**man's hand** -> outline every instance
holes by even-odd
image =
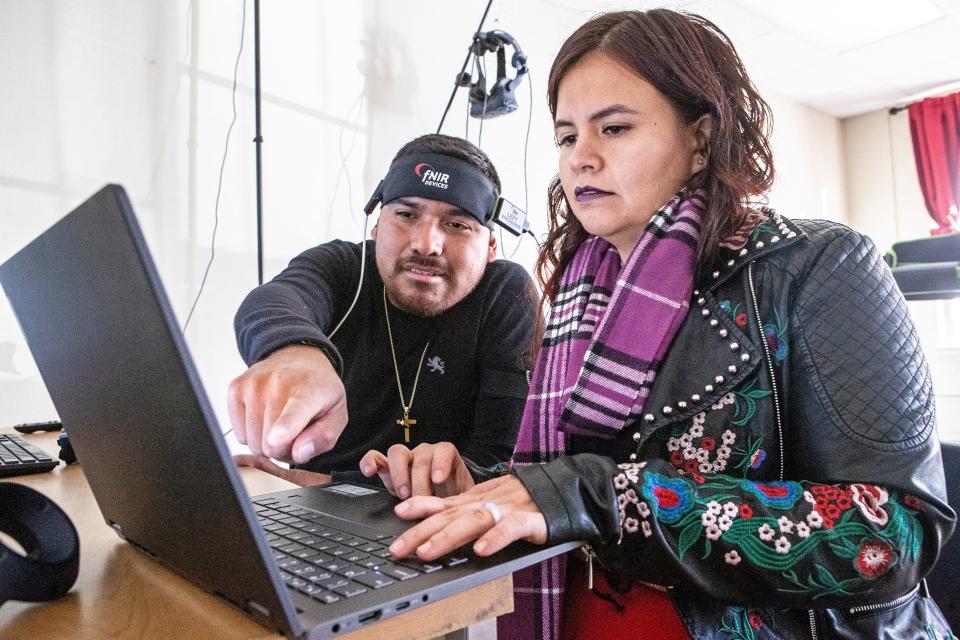
[[[445,497],[459,494],[475,486],[472,477],[454,445],[447,441],[435,444],[421,444],[411,450],[404,446],[397,444],[390,447],[386,456],[379,451],[371,450],[360,461],[361,472],[368,477],[378,474],[386,487],[392,494],[402,499],[406,499],[411,496],[432,496]]]
[[[228,407],[231,422],[240,443],[248,445],[253,453],[289,462],[305,463],[317,455],[331,450],[348,422],[345,389],[331,362],[321,350],[312,346],[292,345],[278,350],[254,365],[229,384]]]
[[[238,466],[251,466],[303,487],[330,483],[332,479],[330,475],[301,469],[291,469],[280,467],[267,457],[247,454],[238,454],[233,457]]]

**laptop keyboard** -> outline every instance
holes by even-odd
[[[400,582],[467,562],[468,556],[454,553],[431,562],[424,562],[415,558],[394,560],[387,549],[396,537],[363,525],[346,521],[274,499],[254,500],[254,507],[286,586],[321,602],[328,604]]]
[[[27,442],[20,436],[9,434],[0,434],[0,477],[29,474],[49,471],[58,466],[59,461],[53,459],[39,448]]]

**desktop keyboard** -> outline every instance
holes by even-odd
[[[466,555],[452,554],[431,562],[424,562],[414,558],[393,560],[387,548],[396,537],[357,523],[348,522],[273,499],[254,500],[254,506],[286,585],[320,602],[328,604],[359,595],[373,589],[378,589],[469,561]]]
[[[39,448],[27,442],[20,436],[9,434],[0,434],[0,477],[46,472],[58,467],[59,461],[52,458]]]

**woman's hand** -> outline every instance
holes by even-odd
[[[544,544],[547,540],[547,528],[545,519],[520,481],[509,475],[482,483],[457,496],[443,498],[428,496],[415,496],[395,507],[396,514],[403,519],[427,518],[405,532],[389,548],[394,557],[405,557],[413,554],[425,561],[434,560],[473,540],[473,551],[479,556],[488,556],[502,549],[512,542],[522,539],[537,544]]]
[[[360,461],[361,472],[368,477],[378,474],[388,491],[403,500],[413,496],[434,496],[445,497],[459,494],[474,486],[473,479],[455,446],[447,441],[435,444],[420,444],[412,450],[398,444],[390,447],[386,455],[372,449]]]

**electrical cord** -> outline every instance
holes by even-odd
[[[228,129],[225,142],[223,155],[220,167],[217,192],[214,211],[214,223],[211,240],[211,252],[199,289],[183,326],[182,333],[185,334],[203,291],[215,256],[215,244],[216,234],[219,222],[219,207],[223,177],[232,131],[237,119],[236,95],[238,70],[243,48],[245,32],[247,1],[243,0],[242,7],[242,20],[239,51],[236,58],[233,77],[232,98],[233,117]]]
[[[533,92],[532,87],[532,78],[528,69],[527,76],[527,80],[529,91],[528,118],[525,137],[523,161],[524,195],[524,213],[529,217],[529,199],[528,176],[528,152],[532,119]],[[521,233],[513,250],[506,259],[512,259],[522,243],[523,237],[523,233]],[[529,227],[523,230],[532,237],[537,244],[538,248],[542,246]],[[503,244],[502,228],[501,230],[501,244]]]
[[[341,126],[338,138],[338,151],[341,163],[335,182],[329,208],[326,216],[327,224],[323,237],[330,237],[330,223],[333,219],[333,215],[340,184],[341,178],[345,177],[347,184],[348,209],[356,222],[352,199],[352,181],[347,166],[347,162],[354,149],[358,133],[357,128],[362,112],[362,104],[366,94],[364,87],[360,92],[344,118],[346,123],[357,110],[353,120],[354,128],[349,148],[344,154],[343,143],[343,136],[346,126]]]
[[[469,140],[470,107],[471,103],[469,89],[466,94],[465,109],[465,126],[464,139]],[[471,47],[471,51],[468,55],[468,66],[464,68],[469,68],[469,59],[472,54],[473,56],[473,50]],[[471,71],[471,76],[468,80],[472,82],[472,68]]]

